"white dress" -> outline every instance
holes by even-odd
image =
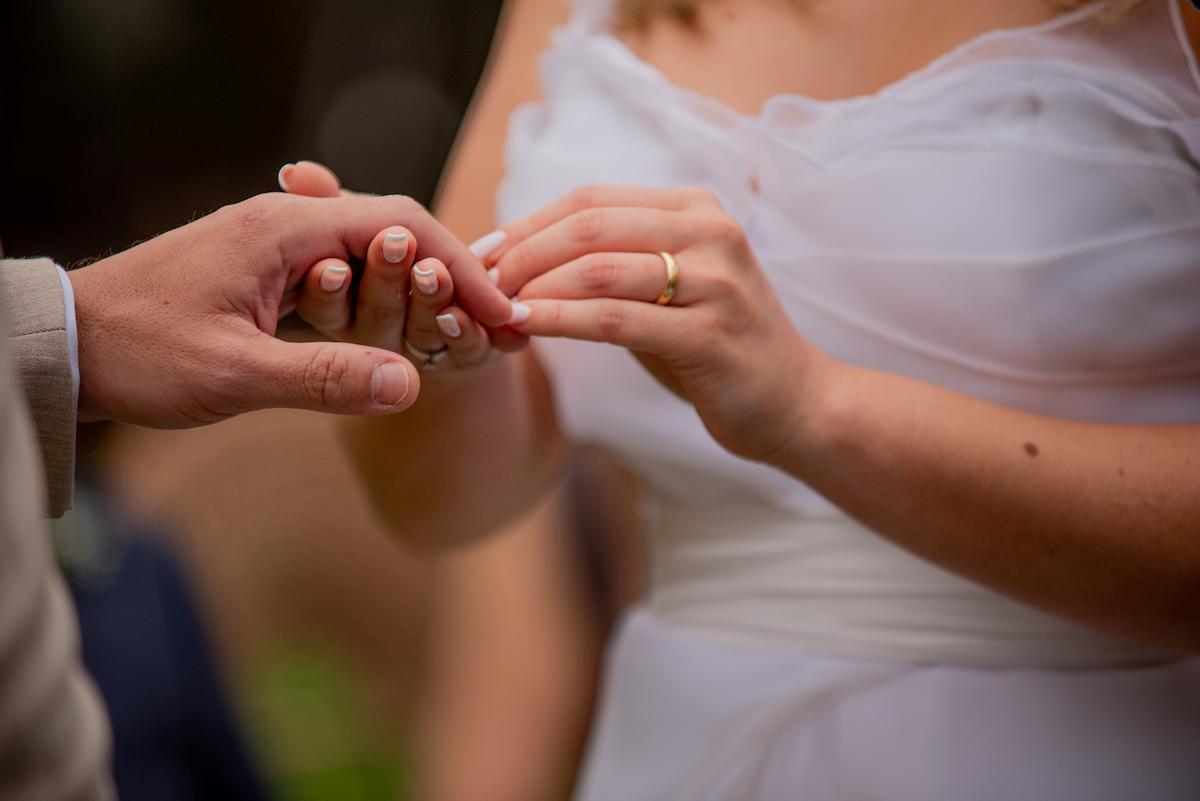
[[[1125,23],[1107,28],[1092,19],[1109,3],[1099,2],[1040,26],[988,33],[874,95],[829,103],[783,94],[751,118],[673,84],[610,35],[611,0],[581,2],[542,60],[543,100],[515,113],[498,205],[504,222],[525,214],[581,184],[708,185],[741,223],[798,330],[835,358],[913,377],[1019,409],[1066,419],[1178,424],[1200,420],[1200,97],[1196,68],[1174,0],[1150,0]],[[654,501],[648,528],[652,578],[646,599],[626,618],[611,645],[601,706],[578,798],[582,801],[749,801],[877,799],[922,801],[1200,799],[1200,663],[1091,632],[1019,604],[912,556],[854,522],[791,476],[732,457],[708,436],[693,409],[659,386],[626,352],[606,345],[553,340],[538,346],[554,380],[562,422],[575,437],[604,444],[641,475]]]

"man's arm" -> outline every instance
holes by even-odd
[[[48,260],[0,262],[0,305],[12,319],[19,385],[36,417],[50,487],[48,512],[59,515],[69,504],[76,420],[108,420],[160,427],[198,426],[256,409],[286,407],[347,414],[384,415],[404,410],[414,402],[421,382],[414,366],[393,351],[338,342],[286,343],[273,337],[280,317],[291,309],[298,286],[313,264],[327,258],[364,259],[368,250],[383,248],[382,230],[402,225],[413,233],[423,252],[457,268],[477,288],[477,313],[508,320],[512,304],[493,286],[479,260],[414,201],[403,197],[347,197],[318,199],[269,194],[238,203],[72,273],[67,281]],[[77,354],[72,352],[72,315],[77,316]]]
[[[72,498],[78,385],[76,356],[72,342],[73,306],[65,293],[61,270],[47,259],[0,260],[0,304],[6,311],[10,321],[16,384],[27,403],[40,447],[45,476],[47,514],[60,517],[70,506]]]
[[[30,320],[31,304],[12,304],[17,313],[10,314],[0,302],[0,711],[0,799],[107,801],[115,798],[109,772],[110,740],[101,702],[79,659],[75,617],[65,585],[54,564],[48,532],[43,521],[42,473],[21,386],[17,386],[15,356],[31,346],[9,341],[9,316]],[[1,264],[0,271],[31,265]],[[46,274],[57,281],[52,264]]]

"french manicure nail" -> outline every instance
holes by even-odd
[[[500,279],[500,273],[499,268],[493,266],[488,272],[489,277],[494,285],[499,285]]]
[[[410,386],[410,380],[408,371],[403,364],[392,363],[385,363],[377,366],[374,370],[372,380],[372,395],[375,402],[389,406],[397,406],[407,398]]]
[[[507,237],[507,233],[501,230],[497,230],[485,236],[468,246],[468,250],[479,259],[485,258],[497,249],[504,242]]]
[[[527,321],[531,315],[532,310],[528,305],[518,302],[512,302],[512,314],[509,323],[511,325],[518,325]]]
[[[402,262],[407,254],[408,246],[408,235],[404,232],[390,232],[385,235],[385,239],[383,245],[383,254],[386,261],[393,264]]]
[[[349,272],[346,267],[338,266],[330,266],[325,269],[320,279],[320,286],[322,290],[330,293],[338,291],[343,285]]]
[[[296,165],[293,163],[287,163],[281,167],[277,176],[277,182],[281,189],[286,192],[288,191],[288,186],[287,179],[291,171]]]
[[[433,295],[437,293],[439,288],[439,282],[435,270],[430,268],[413,267],[413,279],[419,291],[426,295]]]
[[[452,339],[456,339],[460,337],[462,333],[460,325],[454,315],[448,313],[437,316],[435,319],[439,329],[444,336]]]

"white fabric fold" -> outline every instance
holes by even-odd
[[[501,220],[516,218],[585,183],[701,184],[712,189],[740,222],[800,332],[833,355],[862,365],[899,372],[1015,408],[1072,419],[1135,423],[1193,421],[1200,396],[1200,224],[1200,162],[1192,155],[1200,138],[1200,105],[1191,53],[1180,46],[1180,21],[1173,1],[1152,0],[1120,26],[1103,26],[1093,19],[1109,5],[1101,1],[1039,26],[985,34],[873,95],[832,102],[780,94],[751,117],[674,84],[608,32],[610,1],[584,3],[542,59],[544,101],[518,110],[507,143],[508,172],[498,197]],[[627,356],[583,343],[555,342],[543,346],[560,394],[560,412],[576,435],[614,448],[666,501],[762,502],[782,510],[827,510],[827,504],[793,480],[736,459],[715,445],[691,410],[656,384]]]
[[[1040,26],[985,34],[873,95],[831,102],[780,94],[751,117],[673,84],[609,33],[614,0],[576,0],[576,13],[542,60],[543,100],[515,114],[507,146],[508,172],[497,199],[502,223],[527,214],[578,186],[592,183],[707,186],[740,222],[798,331],[836,358],[922,380],[1007,406],[1066,419],[1153,424],[1200,420],[1200,90],[1175,0],[1149,0],[1117,27],[1095,21],[1109,3],[1100,1]],[[579,798],[585,801],[779,801],[783,799],[1189,799],[1197,797],[1197,661],[1154,666],[1171,655],[1099,635],[1006,598],[907,554],[849,518],[789,475],[732,457],[712,440],[692,407],[657,384],[627,352],[601,344],[555,340],[538,344],[555,385],[560,419],[574,438],[607,446],[642,477],[659,511],[650,528],[651,575],[647,600],[624,625],[611,652],[599,717]]]

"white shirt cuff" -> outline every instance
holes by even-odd
[[[78,420],[78,409],[80,386],[80,376],[78,346],[78,334],[73,287],[65,270],[60,266],[56,264],[63,293],[65,309],[66,331],[68,342],[72,387],[72,407]],[[74,485],[72,482],[71,495],[68,499],[67,509],[73,508]]]

